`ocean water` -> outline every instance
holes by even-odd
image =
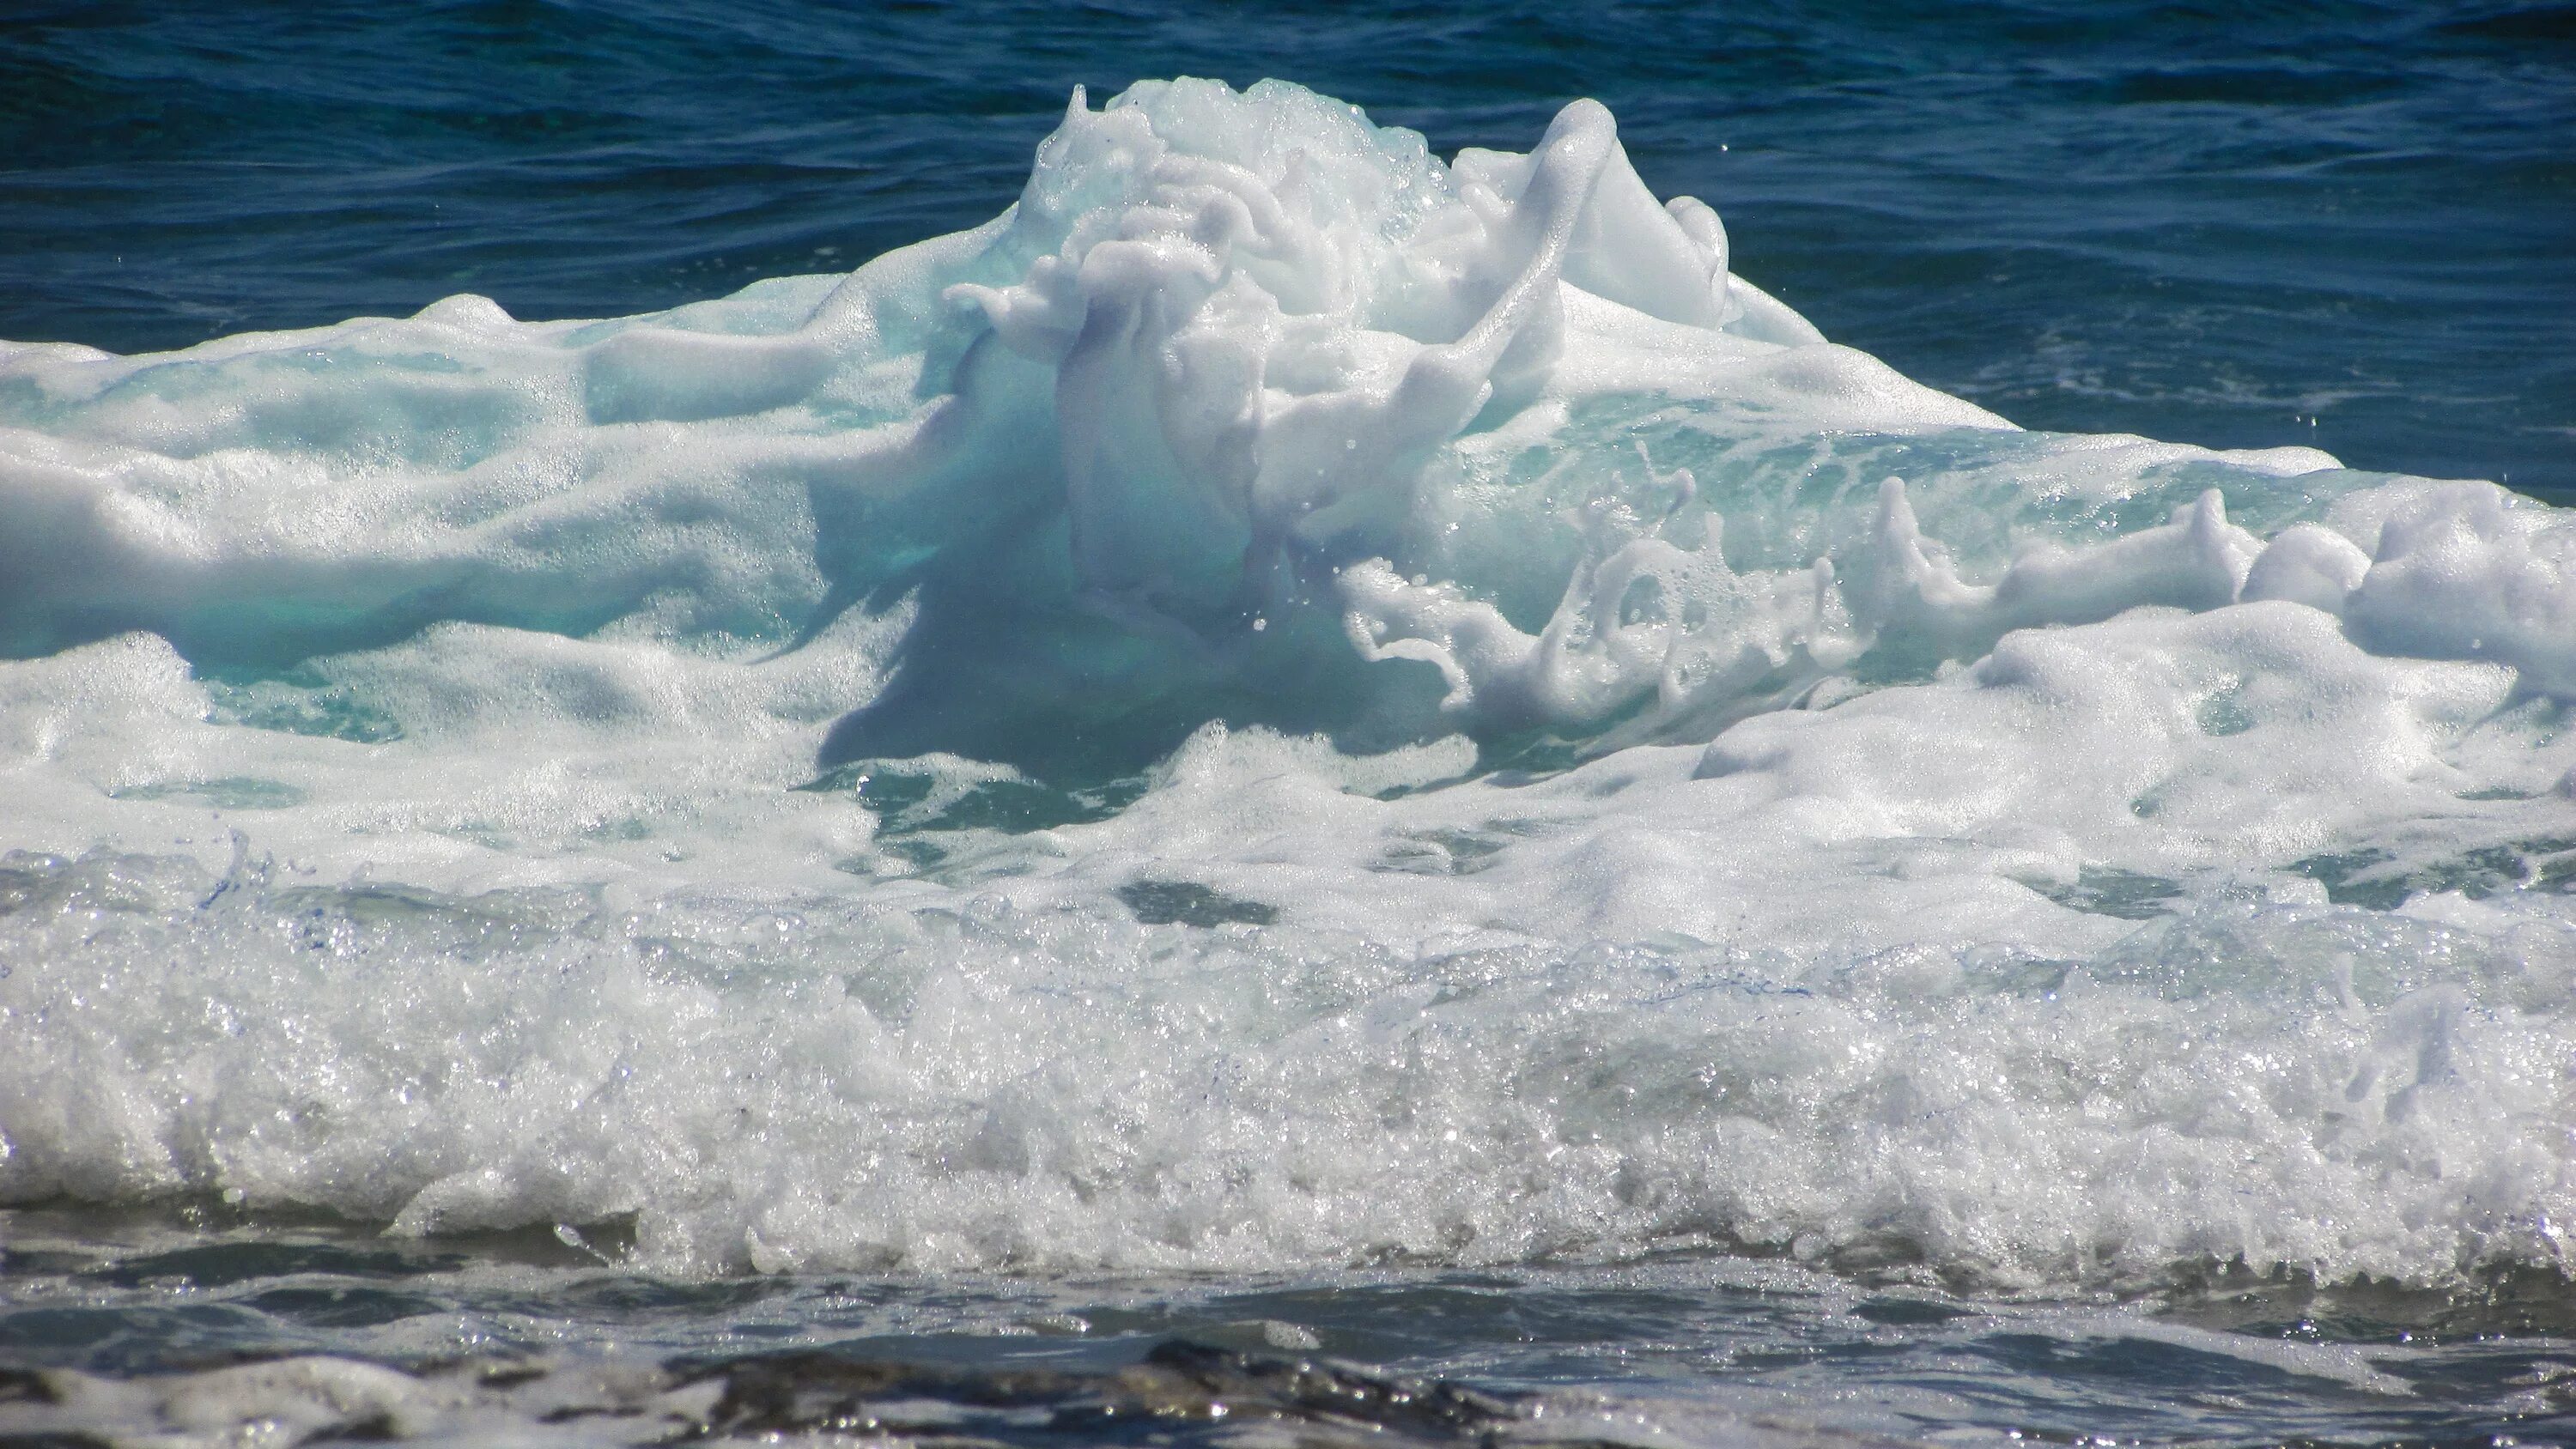
[[[0,559],[0,1443],[646,1442],[767,1437],[953,1443],[2566,1442],[2576,1431],[2576,515],[2573,511],[2576,32],[2563,8],[2425,6],[1621,7],[1206,10],[486,4],[20,8],[1,30]]]

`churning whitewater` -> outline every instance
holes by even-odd
[[[1717,213],[1647,192],[1598,104],[1569,105],[1530,152],[1456,155],[1295,86],[1173,81],[1070,107],[1010,212],[839,276],[791,276],[651,317],[521,324],[486,299],[147,356],[0,343],[0,1203],[204,1198],[381,1221],[395,1234],[628,1222],[645,1268],[1257,1268],[1618,1259],[1674,1245],[1742,1246],[2004,1287],[2137,1283],[2209,1258],[2438,1285],[2500,1265],[2559,1265],[2576,1199],[2576,517],[2490,486],[2354,472],[2309,449],[2226,454],[2126,437],[2033,435],[1834,343],[1731,269]]]

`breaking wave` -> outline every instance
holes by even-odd
[[[2030,434],[1834,343],[1732,269],[1716,212],[1648,193],[1598,104],[1568,106],[1531,152],[1455,156],[1298,87],[1178,81],[1070,107],[1009,213],[869,263],[640,318],[522,324],[485,299],[145,357],[0,343],[0,1201],[176,1197],[325,1208],[410,1233],[619,1221],[649,1267],[1224,1267],[1605,1258],[1690,1242],[2014,1285],[2144,1280],[2192,1258],[2437,1284],[2493,1264],[2555,1266],[2576,1193],[2568,1060],[2576,1039],[2576,519],[2490,485],[2357,473],[2310,449],[2227,454],[2127,437]]]

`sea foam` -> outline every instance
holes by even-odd
[[[2567,1065],[2576,1042],[2576,519],[2494,487],[2356,473],[2309,449],[2227,454],[2133,438],[2032,435],[1837,344],[1733,271],[1716,212],[1647,192],[1599,105],[1568,106],[1531,152],[1430,156],[1419,137],[1292,86],[1173,81],[1070,107],[1009,213],[838,276],[786,278],[653,317],[521,324],[486,299],[143,357],[0,343],[0,1201],[177,1197],[324,1208],[409,1233],[626,1219],[650,1268],[1231,1268],[1618,1257],[1684,1243],[2026,1286],[2142,1281],[2195,1258],[2438,1283],[2495,1263],[2556,1264],[2576,1192]]]

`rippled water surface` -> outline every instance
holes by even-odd
[[[2564,1287],[2499,1281],[2464,1297],[2218,1279],[2182,1284],[2156,1303],[1959,1296],[1895,1272],[1823,1274],[1789,1260],[1676,1253],[1617,1267],[1540,1266],[1489,1272],[1371,1269],[1295,1277],[1203,1279],[780,1276],[690,1283],[630,1275],[591,1258],[614,1242],[542,1233],[424,1247],[327,1224],[237,1226],[216,1206],[168,1216],[13,1213],[0,1343],[22,1374],[0,1392],[0,1432],[63,1423],[137,1434],[184,1427],[191,1392],[215,1421],[258,1416],[322,1438],[503,1433],[564,1444],[822,1431],[950,1434],[1002,1443],[1236,1443],[1289,1429],[1309,1442],[1847,1443],[2015,1436],[2057,1442],[2554,1442],[2576,1428]],[[138,1373],[181,1402],[111,1392]],[[310,1354],[406,1366],[400,1380]]]

